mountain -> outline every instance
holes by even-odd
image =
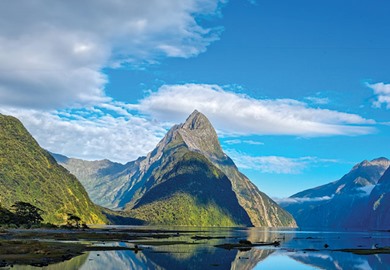
[[[369,215],[376,215],[369,209],[368,204],[373,204],[378,200],[382,193],[390,191],[390,189],[384,190],[384,186],[381,182],[388,182],[381,178],[390,165],[390,161],[386,158],[379,158],[371,161],[364,161],[354,166],[351,171],[339,180],[314,188],[303,191],[291,196],[287,203],[281,203],[282,206],[293,215],[300,227],[325,228],[356,229],[369,227],[367,223],[367,219]]]
[[[143,156],[135,161],[129,162],[125,165],[107,160],[89,161],[67,157],[62,155],[51,153],[58,163],[62,165],[78,178],[85,188],[93,202],[101,206],[112,209],[121,209],[128,200],[125,193],[132,188],[132,180],[131,178],[139,168],[139,164],[144,158]]]
[[[153,224],[199,225],[206,226],[212,225],[227,226],[241,225],[266,226],[288,226],[292,227],[296,225],[291,215],[281,208],[272,200],[258,189],[247,177],[240,173],[234,163],[222,150],[216,132],[207,118],[198,111],[194,111],[183,124],[173,126],[152,152],[136,161],[121,165],[106,161],[95,161],[91,163],[73,159],[60,162],[83,182],[101,188],[100,194],[110,191],[109,201],[104,202],[105,206],[118,209],[124,209],[132,217]],[[93,196],[94,202],[103,202],[103,196]],[[117,186],[116,190],[107,186]]]
[[[105,223],[106,219],[97,206],[92,203],[83,187],[76,178],[72,175],[64,168],[57,163],[49,153],[42,149],[24,127],[20,121],[13,117],[0,114],[0,202],[3,207],[8,208],[16,202],[21,201],[30,203],[44,211],[43,217],[45,222],[60,224],[65,222],[67,217],[67,213],[71,213],[80,217],[82,221],[91,224],[101,224]]]
[[[368,215],[368,219],[367,224],[372,228],[390,230],[390,168],[388,168],[378,182],[378,183],[372,191],[370,195],[367,210]]]

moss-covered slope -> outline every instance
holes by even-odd
[[[89,198],[85,190],[78,180],[64,168],[57,164],[53,157],[43,149],[37,143],[24,127],[19,120],[10,116],[5,116],[0,114],[0,202],[2,206],[7,208],[17,201],[29,202],[45,211],[43,217],[45,222],[49,222],[57,224],[64,223],[67,217],[67,213],[71,213],[80,217],[82,221],[91,224],[105,223],[105,219],[98,207],[93,204]]]
[[[154,172],[153,180],[155,184],[148,190],[144,194],[133,209],[129,210],[130,216],[150,224],[188,225],[193,226],[248,226],[252,225],[248,216],[244,209],[239,205],[236,195],[232,190],[231,184],[228,178],[217,168],[211,164],[208,160],[198,153],[189,151],[182,146],[174,151],[175,161],[171,161],[172,155],[167,156],[168,160],[163,157],[163,163]],[[168,164],[170,168],[165,168]]]

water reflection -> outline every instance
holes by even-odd
[[[274,253],[270,256],[270,257],[255,266],[254,270],[261,270],[265,269],[270,270],[308,270],[318,269],[318,268],[312,265],[302,263],[293,259],[288,256],[283,252],[278,252],[278,251]],[[326,269],[328,268],[324,268],[322,269]]]
[[[350,253],[336,252],[331,252],[321,251],[319,252],[310,252],[305,253],[301,252],[297,252],[293,254],[288,254],[288,256],[301,263],[308,265],[312,265],[317,267],[321,269],[384,269],[389,269],[390,261],[390,255],[386,254],[368,255],[358,255]]]
[[[279,251],[285,255],[303,264],[313,266],[322,269],[389,269],[390,261],[390,254],[360,255],[351,253],[338,251],[339,249],[352,248],[360,248],[369,249],[377,247],[390,247],[390,234],[386,232],[319,232],[311,233],[301,232],[285,245],[286,249]],[[307,251],[309,250],[317,250],[315,251]]]
[[[173,239],[178,242],[188,242],[185,244],[181,244],[157,246],[149,246],[142,240],[144,250],[136,254],[131,251],[91,252],[86,262],[81,269],[187,269],[207,269],[211,268],[222,269],[240,269],[247,270],[252,269],[257,265],[259,261],[263,260],[272,253],[276,249],[252,249],[247,251],[229,250],[214,247],[214,245],[225,243],[236,243],[241,239],[247,239],[253,242],[258,242],[273,241],[280,236],[278,232],[235,229],[209,229],[202,231],[183,233]],[[193,239],[196,234],[199,238],[216,237],[219,239]],[[126,245],[126,243],[121,243],[121,245]]]
[[[88,260],[89,255],[88,253],[80,256],[78,256],[68,261],[50,265],[43,267],[43,269],[49,270],[76,270],[80,269],[83,265],[85,265]],[[8,267],[9,269],[24,270],[31,270],[42,269],[42,268],[35,267],[27,265],[15,265],[12,267]],[[0,268],[0,269],[4,269],[5,268]]]
[[[390,255],[386,254],[366,255],[356,255],[351,253],[338,251],[343,248],[370,248],[374,246],[385,247],[390,246],[390,233],[328,232],[312,232],[248,229],[223,229],[219,228],[192,232],[182,232],[172,239],[161,239],[162,245],[148,245],[146,240],[139,244],[144,249],[137,253],[133,251],[106,251],[92,252],[63,263],[47,267],[46,269],[81,269],[85,270],[94,269],[114,270],[129,269],[230,269],[236,270],[265,269],[300,269],[304,270],[313,269],[387,269],[390,264]],[[271,242],[277,240],[281,241],[281,247],[257,247],[247,251],[229,250],[214,247],[214,245],[231,242],[236,244],[239,239],[247,239],[253,242]],[[135,243],[119,242],[111,245],[134,246]],[[33,269],[32,267],[18,266],[13,269]],[[170,241],[176,241],[175,245],[165,245]],[[156,242],[156,238],[149,240]],[[195,235],[200,237],[194,239]],[[218,237],[211,239],[207,237]]]

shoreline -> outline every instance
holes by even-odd
[[[239,229],[229,231],[222,228],[215,230],[217,228],[204,228],[205,230],[197,228],[170,229],[141,227],[137,228],[127,228],[119,227],[114,228],[67,229],[6,229],[0,230],[0,267],[4,267],[16,265],[29,265],[41,267],[69,260],[92,251],[131,251],[135,253],[142,252],[146,249],[177,245],[184,245],[188,246],[199,245],[207,246],[211,248],[218,248],[242,250],[249,250],[253,248],[260,249],[287,250],[293,252],[317,252],[321,251],[334,252],[344,252],[363,255],[390,254],[390,247],[385,246],[369,248],[365,247],[351,246],[344,248],[337,248],[332,246],[331,242],[327,242],[332,247],[324,246],[312,249],[311,244],[317,241],[331,241],[325,237],[301,237],[292,233],[286,240],[286,234],[281,230],[280,235],[284,237],[251,241],[244,239],[248,236]]]

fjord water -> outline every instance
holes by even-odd
[[[390,247],[390,232],[331,232],[286,230],[255,228],[170,228],[164,227],[164,230],[172,229],[172,237],[164,239],[153,239],[143,241],[138,245],[144,249],[136,253],[132,251],[101,251],[91,252],[62,263],[48,266],[44,269],[102,269],[106,270],[139,269],[287,269],[388,269],[390,262],[390,254],[358,255],[338,250],[348,248],[352,249],[361,248]],[[252,242],[264,242],[281,241],[280,247],[268,246],[255,247],[245,251],[239,251],[235,249],[230,250],[214,247],[218,244],[229,243],[236,243],[241,239],[246,239]],[[135,242],[99,242],[95,245],[117,245],[134,247]],[[36,269],[28,266],[14,266],[14,269]],[[194,236],[207,237],[211,239],[196,240]],[[157,240],[162,245],[155,245]],[[151,240],[150,246],[146,243]],[[180,233],[175,233],[179,229]]]

